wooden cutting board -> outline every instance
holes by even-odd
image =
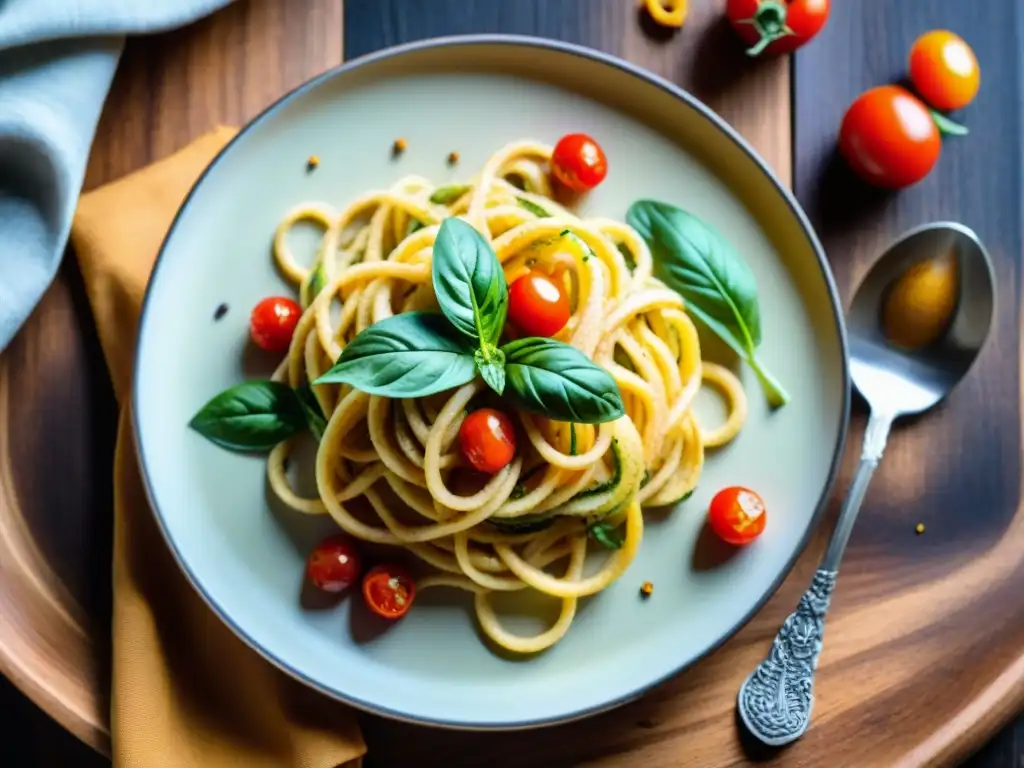
[[[1024,521],[1021,464],[1024,363],[1021,310],[1024,118],[1019,109],[1024,88],[1024,11],[1015,0],[988,0],[969,9],[956,0],[836,4],[820,39],[789,61],[747,61],[720,18],[722,0],[694,0],[686,28],[674,37],[649,28],[633,4],[622,0],[345,0],[281,0],[253,0],[236,4],[192,28],[130,45],[102,121],[86,183],[94,187],[165,155],[218,123],[241,124],[290,87],[341,61],[344,14],[344,51],[351,57],[410,39],[465,32],[512,32],[572,40],[628,58],[692,90],[740,130],[795,189],[829,252],[844,299],[888,240],[910,226],[947,217],[973,226],[991,250],[1000,284],[996,328],[975,369],[944,407],[895,433],[853,536],[833,603],[817,680],[814,727],[785,752],[760,752],[739,739],[733,711],[736,691],[808,584],[832,521],[831,516],[779,592],[741,632],[704,662],[636,702],[606,715],[552,729],[502,735],[451,733],[363,717],[372,766],[440,765],[566,765],[721,766],[760,762],[800,766],[951,765],[986,738],[1024,704]],[[110,468],[115,410],[79,281],[70,259],[57,283],[0,361],[0,615],[14,619],[0,623],[0,669],[67,728],[102,750],[108,741],[105,726],[109,606]],[[981,95],[964,114],[972,135],[947,142],[937,169],[921,185],[896,195],[882,195],[860,185],[834,157],[835,132],[847,104],[864,88],[898,79],[912,38],[934,25],[954,28],[975,45],[984,73]],[[864,423],[858,412],[836,498],[847,485]]]

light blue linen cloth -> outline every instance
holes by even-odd
[[[185,24],[227,4],[231,0],[0,0],[0,352],[4,349],[40,299],[56,273],[67,239],[97,122],[115,71],[126,35],[157,32]]]

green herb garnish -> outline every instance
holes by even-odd
[[[261,452],[269,450],[282,441],[296,434],[307,427],[306,413],[295,391],[285,383],[258,380],[245,382],[223,391],[207,402],[191,420],[189,426],[214,443],[230,450]]]
[[[620,526],[614,526],[605,522],[597,522],[589,525],[587,528],[588,535],[603,546],[609,549],[621,549],[625,540],[623,534],[618,530]]]
[[[724,341],[753,368],[772,407],[782,406],[790,399],[783,387],[757,358],[755,352],[761,341],[761,324],[756,282],[752,271],[720,233],[694,216],[676,207],[654,200],[643,200],[633,203],[626,214],[627,223],[643,236],[655,257],[655,274],[667,285],[681,294],[686,301],[688,310]]]
[[[551,217],[552,214],[540,206],[526,198],[520,196],[516,196],[516,201],[519,206],[531,213],[540,218],[546,218]]]
[[[448,205],[458,200],[467,192],[471,189],[470,185],[460,184],[453,184],[440,187],[434,190],[429,199],[430,203]]]

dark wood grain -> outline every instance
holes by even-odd
[[[864,749],[863,738],[884,723],[892,724],[881,746],[893,763],[944,764],[962,757],[1018,710],[1024,698],[1024,512],[1021,502],[1022,410],[1022,254],[1024,250],[1024,112],[1021,97],[1024,92],[1024,5],[1014,0],[1000,0],[966,5],[956,0],[919,0],[915,2],[834,3],[831,22],[819,41],[797,55],[795,67],[795,189],[828,251],[844,300],[888,241],[909,227],[933,220],[955,219],[975,229],[991,252],[998,281],[996,322],[989,343],[971,374],[941,409],[894,433],[851,540],[832,611],[840,617],[859,616],[879,623],[878,641],[858,654],[835,648],[831,639],[854,645],[835,621],[820,680],[823,698],[835,679],[835,696],[870,699],[871,705],[848,713],[834,732],[833,754],[852,756]],[[915,187],[893,195],[877,192],[856,181],[834,153],[836,131],[847,106],[863,89],[904,79],[907,53],[917,35],[934,27],[947,27],[962,35],[977,51],[984,82],[975,102],[956,116],[971,128],[970,137],[946,141],[934,173]],[[929,622],[914,619],[940,605],[945,616]],[[915,539],[910,532],[918,521],[926,523],[927,534]],[[851,438],[857,441],[864,422],[859,414]],[[841,662],[841,683],[828,670]]]

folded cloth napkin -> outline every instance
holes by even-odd
[[[230,0],[0,0],[0,350],[4,349],[51,282],[61,258],[84,175],[84,171],[96,124],[121,52],[124,35],[160,31],[186,23],[227,4]]]
[[[217,618],[187,582],[164,543],[147,502],[137,463],[129,410],[134,343],[145,286],[161,242],[187,192],[202,171],[235,132],[222,127],[206,135],[173,156],[82,196],[72,225],[71,240],[78,259],[121,411],[114,470],[115,509],[113,578],[114,594],[111,734],[114,768],[336,768],[358,768],[365,749],[353,711],[295,682],[249,649]]]

